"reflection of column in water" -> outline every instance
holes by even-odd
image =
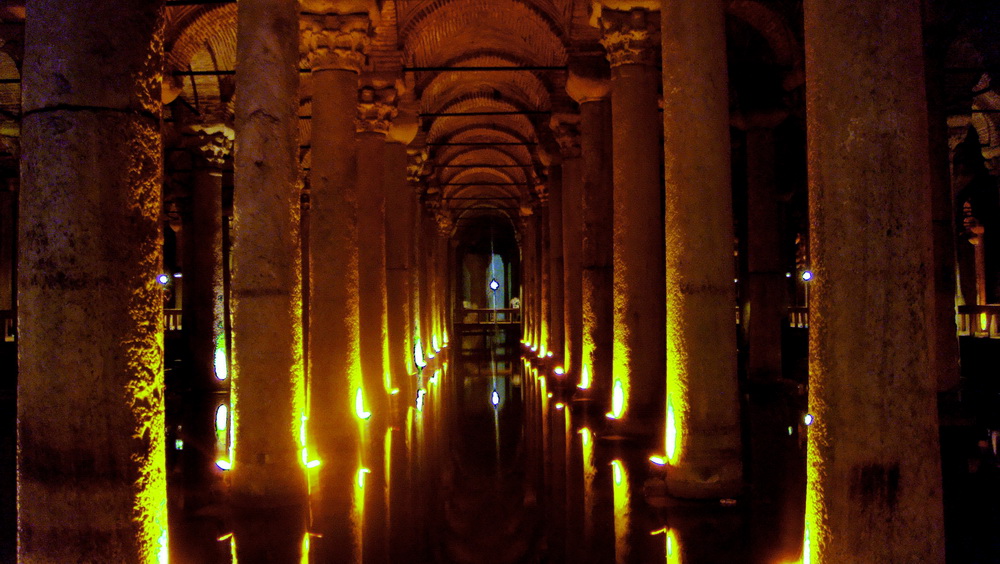
[[[665,539],[665,564],[683,564],[682,552],[678,537],[674,529],[664,528],[652,532],[651,535],[656,535],[663,534]]]
[[[581,437],[584,485],[584,537],[588,543],[593,542],[594,528],[594,520],[593,516],[595,499],[594,494],[594,482],[596,471],[594,460],[594,456],[593,435],[589,428],[583,427],[579,432]]]
[[[614,513],[615,545],[616,562],[620,564],[629,562],[629,532],[631,516],[630,511],[630,499],[631,495],[629,481],[628,472],[623,462],[617,459],[611,462],[613,481]]]

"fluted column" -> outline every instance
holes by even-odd
[[[588,61],[578,61],[573,65],[566,90],[580,105],[580,130],[582,193],[581,226],[582,234],[580,302],[582,308],[579,383],[583,395],[604,405],[609,402],[612,383],[613,326],[613,214],[607,211],[613,209],[613,153],[609,69],[605,61],[594,58]]]
[[[739,403],[737,379],[732,204],[731,195],[729,121],[724,5],[722,0],[698,2],[666,1],[662,7],[665,178],[667,375],[666,452],[669,463],[667,482],[671,494],[680,497],[726,497],[738,494],[742,485]]]
[[[846,4],[805,0],[809,172],[810,252],[814,276],[810,289],[810,411],[814,420],[808,431],[806,534],[810,562],[944,562],[944,535],[935,373],[930,370],[926,337],[932,314],[932,225],[922,37],[921,4],[918,0],[868,0]]]
[[[624,11],[603,9],[599,15],[602,38],[611,66],[611,100],[613,120],[614,171],[613,234],[614,264],[614,326],[612,404],[611,416],[629,421],[634,433],[659,437],[663,427],[663,401],[665,385],[664,280],[664,261],[663,217],[660,211],[660,123],[657,105],[656,37],[659,15],[643,9]]]
[[[362,484],[363,467],[362,436],[365,426],[365,396],[360,351],[358,212],[355,125],[358,90],[358,74],[364,62],[370,23],[365,15],[303,16],[300,22],[306,64],[311,68],[312,94],[310,197],[310,252],[309,419],[308,423],[309,457],[320,461],[312,497],[313,531],[323,536],[315,538],[312,552],[324,562],[360,562],[362,557],[362,520],[366,509]]]
[[[571,114],[560,114],[553,117],[554,133],[559,144],[562,157],[561,194],[560,200],[562,216],[563,294],[562,318],[556,317],[556,323],[561,322],[564,328],[563,366],[570,381],[576,384],[580,382],[583,325],[581,254],[583,245],[582,209],[583,205],[581,144],[579,129],[580,116]]]
[[[386,251],[386,209],[385,188],[386,136],[396,112],[396,90],[392,87],[384,87],[375,82],[375,86],[366,85],[359,91],[357,128],[358,146],[357,175],[358,205],[358,251],[359,277],[360,349],[366,409],[372,413],[365,426],[363,465],[368,471],[365,481],[365,496],[363,561],[376,563],[388,561],[387,480],[385,473],[385,434],[392,420],[389,404],[389,391],[392,387],[387,336]]]
[[[155,279],[161,268],[161,158],[159,74],[162,68],[161,2],[85,1],[68,10],[64,2],[41,0],[27,4],[23,74],[22,175],[19,209],[18,306],[18,562],[133,562],[165,559],[167,535],[163,389],[162,290]]]

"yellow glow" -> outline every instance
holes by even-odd
[[[985,330],[988,328],[988,321],[987,314],[985,313],[980,313],[980,317],[979,322],[980,329]]]
[[[591,431],[587,428],[581,428],[578,432],[581,436],[582,445],[589,448],[591,440]]]
[[[594,487],[596,472],[594,461],[594,449],[591,438],[591,431],[587,428],[582,428],[579,432],[581,435],[581,446],[582,462],[584,482],[584,533],[587,538],[592,537],[594,526],[594,510],[596,502]]]
[[[221,542],[229,539],[234,536],[232,532],[230,532],[218,537],[217,536],[217,541]]]
[[[427,364],[424,358],[422,347],[420,340],[416,339],[414,344],[413,351],[413,360],[415,364],[419,369],[423,369]]]
[[[674,409],[672,396],[668,393],[667,398],[665,434],[666,436],[665,443],[667,459],[673,464],[677,463],[679,459],[679,451],[678,447],[679,441],[679,436],[676,413]]]
[[[608,413],[608,417],[612,419],[619,419],[624,415],[627,397],[624,384],[621,379],[615,379],[612,392],[612,408],[610,413]]]
[[[564,404],[560,402],[559,402],[555,404],[555,408],[558,410],[560,410],[564,409]]]
[[[440,347],[438,342],[438,338],[436,334],[432,335],[432,347],[435,353],[439,352],[440,351]]]
[[[231,470],[232,466],[231,461],[223,459],[216,460],[216,466],[223,470]]]
[[[438,370],[435,370],[432,376],[428,381],[432,384],[437,384],[439,377],[441,373],[441,369],[436,369]]]
[[[422,412],[424,405],[424,397],[426,393],[425,389],[419,389],[417,393],[416,404],[415,404],[417,412]]]
[[[680,543],[674,530],[665,527],[650,534],[652,535],[665,534],[665,560],[666,564],[681,564],[682,560]]]
[[[616,562],[630,562],[629,554],[630,550],[628,535],[631,517],[630,510],[630,487],[626,468],[620,460],[614,460],[612,464],[614,483],[613,491],[614,503],[615,538]]]
[[[310,560],[309,556],[310,552],[310,535],[307,531],[303,537],[301,548],[301,553],[300,564],[309,564]]]
[[[228,378],[228,371],[226,353],[224,343],[224,336],[220,336],[219,341],[222,343],[220,347],[218,343],[214,355],[214,365],[215,375],[218,380],[223,381]]]
[[[356,478],[357,487],[363,489],[365,485],[365,476],[371,472],[368,468],[359,468],[357,475],[357,480]]]
[[[580,381],[577,387],[585,390],[591,387],[592,383],[589,370],[587,364],[582,365]]]
[[[656,455],[654,455],[649,457],[650,462],[659,466],[664,466],[667,462],[666,458]]]
[[[559,366],[555,367],[554,372],[555,374],[561,376],[565,374],[565,370],[562,366]]]
[[[217,431],[226,431],[228,427],[228,407],[224,404],[220,404],[217,409],[216,413],[215,424]]]
[[[400,389],[398,387],[394,387],[389,391],[390,395],[397,395],[400,393]]]
[[[357,417],[363,420],[367,420],[371,417],[372,413],[366,410],[364,400],[363,390],[360,386],[356,391],[355,398],[355,410]]]

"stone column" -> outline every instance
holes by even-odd
[[[613,214],[607,211],[613,209],[613,157],[609,70],[605,61],[594,58],[589,61],[578,61],[573,65],[566,90],[580,105],[580,130],[582,193],[581,215],[582,247],[580,258],[580,303],[582,307],[579,382],[578,386],[585,396],[605,405],[610,399],[612,366],[613,322]]]
[[[583,244],[582,211],[582,170],[581,147],[579,130],[580,116],[572,114],[559,114],[553,117],[553,131],[559,144],[562,158],[561,195],[563,275],[563,317],[554,316],[558,326],[560,319],[564,328],[563,364],[568,380],[579,385],[582,347],[582,289],[581,256]],[[551,205],[556,208],[556,201]]]
[[[700,3],[664,2],[662,9],[664,112],[667,339],[667,393],[666,452],[669,463],[667,482],[670,494],[681,497],[728,497],[736,495],[742,486],[739,403],[737,379],[735,304],[728,95],[723,0],[708,0]]]
[[[225,160],[232,151],[234,135],[233,130],[223,124],[193,126],[194,136],[189,143],[194,149],[198,158],[194,162],[193,184],[189,207],[189,222],[185,229],[184,247],[185,267],[182,273],[185,287],[184,312],[184,331],[187,336],[196,388],[200,390],[216,390],[228,386],[227,350],[225,345],[222,239],[222,177]]]
[[[19,331],[18,442],[18,561],[26,563],[85,561],[134,562],[167,558],[167,520],[163,412],[162,291],[155,279],[161,268],[161,158],[159,74],[162,69],[162,2],[84,1],[69,11],[61,1],[39,0],[27,6],[23,73],[22,172],[19,218],[18,327]]]
[[[389,531],[389,560],[395,562],[403,561],[415,549],[412,542],[413,524],[408,501],[411,487],[406,437],[407,412],[416,393],[415,378],[416,368],[411,360],[413,348],[411,311],[411,273],[414,213],[412,205],[413,192],[407,180],[407,145],[415,136],[417,123],[414,115],[402,110],[394,121],[388,136],[390,142],[386,145],[384,177],[385,209],[387,321],[387,337],[389,356],[389,370],[396,393],[392,397],[391,445],[388,481],[389,507],[388,523]]]
[[[17,193],[13,188],[15,183],[5,178],[0,185],[0,310],[13,310],[15,303],[14,297],[16,293],[14,281],[16,230],[16,223]]]
[[[808,431],[806,530],[810,562],[944,562],[944,536],[935,374],[930,370],[926,336],[931,318],[932,228],[924,72],[922,57],[921,4],[918,0],[869,0],[847,4],[805,0],[809,175],[810,247],[813,275],[810,291],[810,412],[814,419]]]
[[[365,408],[372,413],[366,424],[364,466],[369,472],[365,479],[365,495],[363,561],[376,563],[388,561],[387,531],[387,477],[385,473],[384,435],[392,420],[388,393],[392,386],[390,373],[387,334],[386,250],[386,209],[384,184],[386,156],[386,137],[392,120],[396,114],[396,90],[392,87],[385,87],[376,81],[374,86],[367,84],[359,90],[357,129],[358,252],[360,335],[360,348]]]
[[[538,355],[544,359],[550,350],[550,320],[551,310],[550,305],[551,301],[550,288],[550,255],[549,210],[548,193],[545,187],[539,188],[540,202],[537,209],[537,219],[536,232],[538,243],[537,265],[538,279],[538,303],[539,313],[538,334],[539,345]]]
[[[564,364],[565,338],[564,311],[564,270],[563,215],[564,171],[562,166],[550,168],[547,215],[548,219],[548,228],[549,322],[548,326],[549,336],[549,349],[555,360],[553,366]]]
[[[660,123],[657,105],[656,37],[659,18],[656,13],[641,9],[622,11],[603,9],[599,15],[602,38],[611,66],[614,163],[613,241],[614,257],[614,336],[611,416],[626,418],[636,433],[660,437],[663,426],[663,400],[665,387],[664,278],[664,247],[660,171]]]
[[[230,494],[235,513],[236,541],[239,559],[252,561],[269,552],[276,559],[298,559],[305,527],[306,481],[300,458],[301,443],[298,431],[305,412],[305,385],[302,361],[301,304],[301,278],[299,249],[298,60],[297,10],[294,4],[257,0],[239,5],[235,129],[238,140],[234,158],[234,181],[236,194],[234,210],[231,293],[233,336],[232,426],[234,431]]]
[[[746,283],[748,307],[743,310],[742,322],[745,327],[749,349],[747,359],[747,374],[749,379],[758,383],[774,383],[782,377],[781,339],[783,322],[788,305],[787,283],[781,257],[780,220],[778,196],[775,183],[776,149],[772,124],[751,123],[746,132],[747,168],[747,256],[748,271]]]
[[[227,447],[227,435],[220,442],[216,421],[220,404],[230,409],[229,352],[226,337],[225,294],[223,270],[222,183],[223,168],[232,151],[234,132],[224,124],[197,124],[189,127],[191,135],[184,140],[195,154],[192,177],[184,215],[184,227],[178,234],[178,244],[182,246],[184,298],[182,302],[183,330],[189,353],[190,367],[188,384],[191,388],[185,399],[187,406],[183,423],[183,437],[189,448],[180,453],[184,469],[185,507],[195,509],[207,502],[214,483],[221,486],[216,460]]]
[[[364,62],[370,23],[365,15],[327,16],[303,16],[300,23],[306,63],[312,70],[312,161],[310,175],[310,252],[309,419],[310,457],[321,461],[312,498],[313,531],[323,536],[314,540],[313,551],[324,562],[355,562],[361,560],[364,501],[356,486],[362,466],[362,432],[365,422],[359,415],[355,400],[363,385],[360,351],[358,224],[358,195],[355,142],[358,74]]]

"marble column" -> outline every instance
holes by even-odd
[[[83,1],[69,11],[63,2],[40,0],[26,5],[18,275],[19,382],[17,404],[18,563],[89,561],[135,562],[167,558],[167,532],[164,430],[162,326],[163,293],[156,279],[161,267],[161,156],[159,75],[162,69],[162,2]]]
[[[611,67],[611,95],[614,157],[613,172],[614,331],[611,416],[626,421],[634,433],[650,438],[662,436],[665,386],[664,277],[664,247],[660,171],[660,122],[657,105],[658,80],[656,47],[659,14],[642,9],[619,11],[604,8],[599,15],[602,39]]]
[[[667,382],[666,430],[667,486],[673,496],[704,498],[737,496],[742,486],[740,426],[734,310],[736,304],[730,161],[729,118],[724,2],[720,0],[695,3],[668,1],[662,4],[663,100],[665,175]]]
[[[301,17],[302,48],[311,71],[312,93],[309,250],[310,254],[309,417],[307,428],[307,459],[320,461],[312,494],[312,530],[321,536],[313,540],[313,553],[325,562],[356,562],[361,560],[364,495],[358,485],[363,466],[362,437],[366,422],[363,418],[365,407],[357,408],[359,390],[365,401],[360,350],[358,212],[355,125],[358,90],[358,74],[365,61],[364,52],[369,41],[370,22],[365,15],[322,15]]]
[[[613,327],[613,215],[607,211],[613,209],[613,153],[609,70],[605,61],[593,59],[589,61],[578,61],[572,66],[566,90],[580,105],[581,183],[581,226],[580,285],[581,323],[580,363],[577,379],[582,395],[596,401],[607,411],[612,383]]]
[[[234,451],[230,476],[230,499],[234,508],[235,542],[240,560],[259,561],[261,555],[271,553],[274,559],[297,559],[305,529],[306,477],[300,458],[299,425],[305,413],[305,385],[302,361],[300,248],[298,231],[300,207],[298,144],[298,14],[295,4],[258,0],[240,4],[237,34],[237,58],[235,131],[238,140],[234,157],[234,182],[237,195],[234,211],[231,287],[233,340],[232,422]]]
[[[563,259],[562,296],[562,317],[554,316],[557,325],[561,323],[564,328],[564,346],[561,350],[563,366],[569,381],[575,384],[579,384],[582,346],[582,296],[581,292],[582,276],[581,272],[582,234],[582,167],[579,128],[580,116],[573,114],[557,114],[552,119],[553,131],[559,144],[562,159],[561,172],[561,191],[559,204],[562,218],[561,238]],[[556,208],[556,202],[552,202],[552,207]]]
[[[363,561],[376,563],[388,561],[387,482],[385,471],[384,435],[392,420],[389,402],[389,391],[392,387],[390,372],[387,333],[385,170],[386,156],[386,136],[397,111],[395,106],[397,91],[374,80],[374,85],[366,85],[359,90],[357,130],[358,251],[360,335],[360,349],[365,409],[372,412],[365,425],[363,465],[368,471],[365,481],[365,500],[363,541]]]
[[[926,345],[932,295],[932,222],[920,1],[914,0],[869,0],[847,4],[816,0],[805,0],[810,239],[813,278],[810,289],[810,412],[814,420],[808,431],[806,534],[809,562],[945,562],[936,384]]]

